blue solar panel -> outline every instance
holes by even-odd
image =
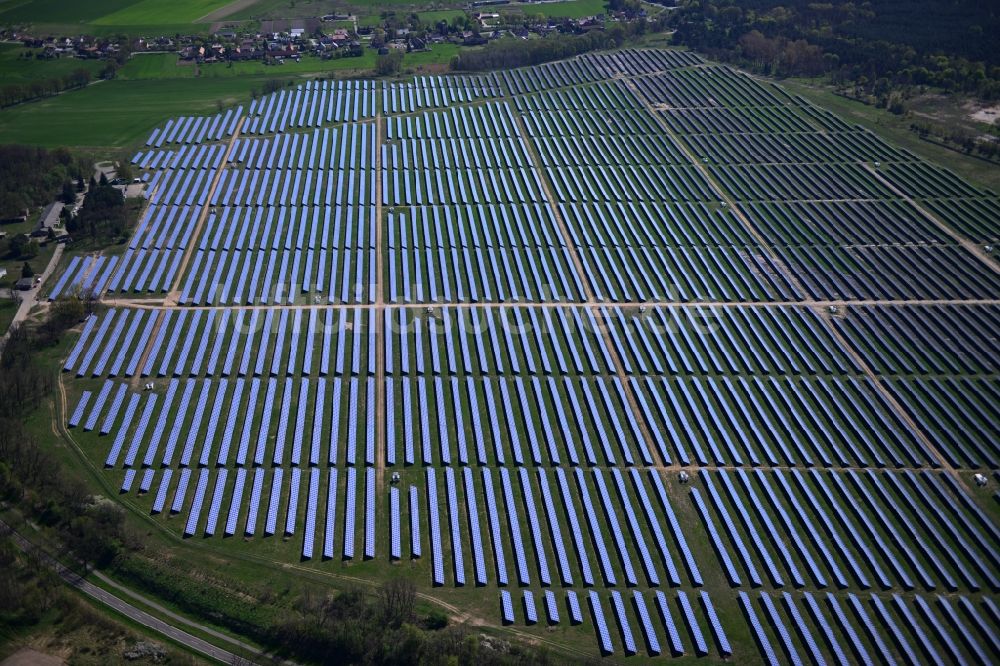
[[[530,584],[530,577],[527,566],[527,558],[522,540],[520,524],[508,470],[500,467],[499,472],[509,526],[513,543],[519,584],[524,585]]]
[[[500,593],[501,600],[502,620],[503,624],[512,624],[514,621],[514,610],[510,592],[506,590],[501,590]]]
[[[598,634],[599,646],[603,654],[608,655],[612,654],[614,650],[609,631],[601,603],[597,592],[591,590],[587,593],[595,626]]]
[[[375,477],[375,471],[372,467],[366,469],[365,530],[365,558],[372,560],[375,556],[376,530],[375,526],[376,516],[376,506],[375,492],[376,488]]]
[[[584,511],[590,530],[592,539],[597,552],[606,585],[615,585],[617,581],[613,570],[601,527],[601,522],[593,506],[583,471],[577,467],[574,471]]]
[[[572,533],[575,550],[580,564],[583,581],[585,585],[592,586],[594,583],[586,547],[576,508],[573,501],[571,492],[563,468],[556,468],[555,472],[559,486],[561,496],[566,514]]]
[[[784,647],[786,655],[792,664],[802,664],[803,662],[792,639],[791,635],[788,631],[777,609],[768,593],[762,592],[760,598],[772,626],[778,634],[779,639]]]
[[[344,543],[342,552],[345,559],[353,559],[354,555],[355,537],[356,506],[357,502],[357,469],[351,466],[347,471],[347,480],[344,524],[345,526]]]
[[[896,608],[905,621],[907,626],[910,627],[920,646],[922,652],[933,664],[944,664],[945,662],[938,653],[936,648],[923,628],[918,622],[916,617],[912,612],[903,597],[895,593],[892,598]]]
[[[462,470],[465,494],[467,515],[473,551],[476,581],[477,585],[485,585],[487,581],[485,559],[479,521],[479,516],[474,483],[474,476],[472,470],[467,467]]]
[[[205,535],[214,535],[218,519],[228,474],[228,470],[223,468],[218,471],[215,488],[212,497],[205,530]]]
[[[86,390],[82,392],[81,397],[76,407],[68,420],[68,426],[72,428],[78,426],[83,417],[84,412],[91,397],[92,393]]]
[[[162,513],[173,473],[173,469],[168,468],[163,471],[163,474],[154,501],[151,512],[154,514]]]
[[[921,661],[910,645],[904,634],[896,623],[889,611],[878,596],[873,594],[870,598],[871,602],[877,613],[882,625],[889,629],[895,645],[906,657],[909,663],[915,664]],[[869,627],[870,633],[875,627]],[[786,595],[786,602],[790,601]]]
[[[236,478],[230,504],[230,508],[224,530],[225,536],[232,536],[235,532],[242,502],[242,499],[246,481],[247,471],[244,467],[236,470]]]
[[[560,571],[562,585],[573,585],[573,578],[564,544],[557,513],[552,499],[552,495],[544,469],[539,468],[537,471],[539,484],[549,528],[556,553]]]
[[[550,590],[544,590],[543,595],[548,621],[550,625],[556,625],[560,623],[560,615],[558,607],[558,603],[555,594]]]
[[[120,384],[115,394],[108,412],[99,431],[102,436],[110,433],[113,427],[119,411],[124,401],[127,391],[127,384]]]
[[[413,557],[421,557],[422,551],[420,533],[420,511],[418,497],[418,490],[416,486],[410,486],[409,491],[409,513],[410,517],[411,553]]]
[[[638,616],[642,626],[648,650],[651,655],[659,655],[661,651],[658,638],[653,624],[651,620],[645,600],[642,594],[639,590],[633,590],[633,602]]]
[[[120,488],[120,493],[126,493],[130,491],[136,475],[136,469],[128,469],[125,474],[123,480],[122,484]]]
[[[426,484],[428,499],[428,519],[430,530],[432,557],[432,576],[434,585],[444,585],[444,571],[438,500],[436,477],[434,468],[426,468]]]
[[[841,607],[837,599],[832,593],[828,593],[826,598],[832,612],[845,636],[847,636],[857,658],[862,663],[874,663],[866,648],[860,639],[851,623]],[[919,605],[919,596],[917,599]]]
[[[624,602],[621,593],[617,590],[612,590],[611,595],[612,603],[620,629],[625,652],[627,654],[637,654],[637,648],[627,616]]]
[[[133,418],[141,398],[140,394],[131,394],[124,416],[124,421],[116,436],[105,462],[105,467],[111,467],[115,466],[125,440],[126,435],[133,422]]]
[[[538,620],[534,597],[530,590],[523,590],[523,597],[526,620],[526,623],[530,625],[536,624]]]
[[[301,479],[301,468],[293,467],[290,473],[290,484],[288,504],[286,512],[286,520],[284,530],[284,536],[294,535],[296,522]]]
[[[507,585],[508,581],[503,544],[503,540],[500,524],[500,513],[495,496],[493,483],[489,468],[484,467],[481,472],[484,491],[484,497],[486,504],[486,511],[489,522],[491,539],[493,545],[494,559],[497,568],[498,584]]]
[[[329,468],[327,496],[327,503],[325,516],[324,537],[323,557],[331,560],[334,556],[334,544],[336,517],[336,505],[338,470],[335,468]]]
[[[626,580],[629,585],[634,585],[638,583],[633,565],[624,538],[624,531],[621,527],[619,522],[601,471],[595,468],[592,472],[610,532],[621,560]]]
[[[913,600],[919,611],[938,639],[947,649],[955,663],[964,663],[965,659],[962,651],[957,644],[951,634],[927,601],[920,596],[916,596]],[[969,645],[968,636],[964,634],[963,627],[958,626],[958,635]],[[951,608],[940,603],[945,597],[938,597],[938,602],[946,612]],[[989,663],[988,658],[980,663]],[[830,600],[831,605],[836,602]]]
[[[359,405],[358,407],[359,381],[357,378],[352,377],[348,382],[349,391],[348,406],[348,428],[346,448],[346,460],[349,465],[354,465],[356,461],[358,418]]]
[[[772,666],[780,666],[782,663],[778,658],[754,609],[750,598],[745,591],[739,591],[738,596],[741,606],[753,632],[766,662]]]
[[[127,467],[132,467],[135,461],[140,446],[145,439],[145,434],[151,419],[157,403],[157,394],[151,393],[148,397],[138,423],[132,437],[132,441],[125,457],[124,464]]]
[[[536,558],[539,568],[540,579],[543,585],[550,585],[551,581],[541,525],[538,517],[536,505],[530,483],[530,478],[526,469],[521,466],[518,471],[522,494],[528,516],[530,529],[535,550]]]
[[[571,624],[583,624],[583,613],[580,609],[580,600],[578,599],[574,590],[566,590],[566,604],[569,609],[569,619]]]
[[[263,490],[264,476],[265,472],[264,468],[258,467],[254,472],[254,477],[249,508],[246,520],[245,529],[245,534],[251,536],[255,534],[259,508]]]
[[[400,512],[400,493],[398,487],[391,487],[389,493],[390,531],[390,556],[393,560],[397,560],[401,559],[401,539],[400,534],[401,528],[400,523],[401,519]]]
[[[186,496],[187,487],[190,481],[191,471],[188,467],[180,471],[180,476],[171,506],[170,511],[173,515],[179,513],[183,507]]]
[[[711,501],[722,521],[729,536],[743,560],[751,583],[755,587],[759,587],[761,583],[760,577],[738,530],[715,487],[710,474],[703,474],[701,477]],[[782,586],[783,582],[772,561],[769,553],[757,536],[755,530],[751,529],[750,531],[758,550],[772,574],[775,585]],[[738,498],[734,502],[740,512],[744,517],[744,521],[748,520],[745,510]],[[724,548],[720,541],[717,546]]]

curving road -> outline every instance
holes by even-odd
[[[46,553],[36,548],[34,544],[17,532],[5,522],[0,519],[0,531],[9,534],[12,540],[22,551],[36,553],[41,561],[55,571],[64,581],[100,603],[111,608],[132,620],[185,646],[203,655],[228,664],[241,663],[251,663],[245,657],[235,654],[175,627],[130,604],[104,589],[89,582]]]

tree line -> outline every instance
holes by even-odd
[[[0,107],[5,107],[36,99],[53,95],[66,91],[87,86],[92,80],[92,75],[87,69],[78,68],[65,75],[21,83],[9,83],[0,88]]]
[[[880,0],[876,2],[821,3],[803,0],[691,0],[672,14],[676,42],[704,52],[711,56],[775,76],[805,76],[828,75],[834,83],[853,84],[873,96],[876,88],[893,89],[901,86],[926,85],[977,96],[984,100],[1000,99],[1000,46],[995,35],[1000,34],[1000,18],[983,3],[959,0],[948,4],[926,0]],[[883,106],[889,106],[887,91],[879,96]]]

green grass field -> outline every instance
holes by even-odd
[[[0,299],[0,335],[3,335],[7,330],[17,310],[17,306],[13,300],[3,298],[5,299]]]
[[[367,48],[362,56],[325,61],[306,56],[301,62],[287,61],[282,65],[265,65],[259,61],[236,63],[215,63],[199,66],[197,72],[194,65],[177,65],[176,55],[154,54],[134,56],[121,70],[117,80],[97,83],[86,88],[5,109],[0,114],[0,143],[27,143],[51,147],[60,146],[107,148],[127,147],[145,139],[149,131],[169,118],[184,115],[215,113],[220,105],[230,105],[248,102],[252,90],[260,90],[267,80],[326,75],[334,72],[371,74],[375,64],[375,51]],[[430,51],[406,54],[404,68],[420,68],[436,64],[446,65],[458,50],[456,45],[436,45]],[[15,55],[12,67],[18,65]]]
[[[310,56],[304,56],[301,61],[286,60],[282,65],[267,65],[260,61],[251,61],[228,63],[211,63],[200,66],[200,76],[204,78],[238,78],[246,76],[258,76],[270,78],[285,77],[292,75],[321,75],[331,72],[357,71],[369,73],[374,69],[376,52],[371,49],[366,49],[362,56],[338,58],[323,60]]]
[[[169,118],[183,115],[215,113],[220,103],[226,105],[249,102],[251,89],[263,87],[265,78],[243,77],[224,79],[162,79],[127,81],[119,80],[98,83],[87,88],[6,109],[0,112],[0,143],[26,143],[50,147],[63,146],[110,148],[125,147],[145,139],[151,129]]]
[[[119,70],[117,75],[119,79],[127,80],[144,79],[184,78],[192,78],[197,74],[197,69],[193,62],[183,62],[174,54],[140,54],[134,56]]]
[[[49,22],[68,23],[90,23],[108,14],[124,10],[136,4],[138,0],[103,0],[99,2],[77,2],[73,0],[6,0],[0,4],[0,23],[45,23]]]
[[[143,25],[172,24],[187,22],[194,22],[206,15],[228,4],[230,0],[174,0],[170,2],[163,2],[159,0],[140,0],[113,12],[107,13],[92,22],[101,25],[116,25],[120,26]]]
[[[23,58],[22,54],[26,51],[23,47],[11,44],[1,44],[0,49],[0,75],[5,83],[22,83],[59,77],[69,74],[78,69],[85,69],[93,75],[97,74],[104,65],[102,61],[96,60],[85,60],[67,57],[54,59],[40,60],[36,58]]]
[[[558,2],[531,4],[516,4],[500,7],[501,11],[514,9],[529,15],[540,14],[544,16],[556,18],[579,18],[603,14],[607,11],[605,0],[568,0],[564,2]]]

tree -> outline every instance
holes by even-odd
[[[25,261],[22,267],[21,274],[21,278],[32,278],[35,274],[28,261]]]
[[[86,190],[86,185],[82,175],[77,175],[76,188],[77,192],[82,192]]]
[[[416,594],[415,585],[410,579],[396,578],[385,582],[379,589],[379,612],[381,621],[387,626],[395,629],[412,619]]]
[[[71,181],[67,180],[62,184],[62,191],[60,195],[60,201],[66,204],[71,204],[75,202],[76,196],[76,189]]]
[[[109,183],[105,173],[102,171],[100,176],[99,183],[100,186],[107,186]]]
[[[397,49],[390,49],[388,54],[378,55],[376,59],[376,74],[380,76],[385,76],[399,73],[403,58],[403,53]]]
[[[13,256],[21,258],[26,257],[28,252],[28,247],[32,241],[24,234],[17,234],[10,240],[9,245],[10,251]]]

